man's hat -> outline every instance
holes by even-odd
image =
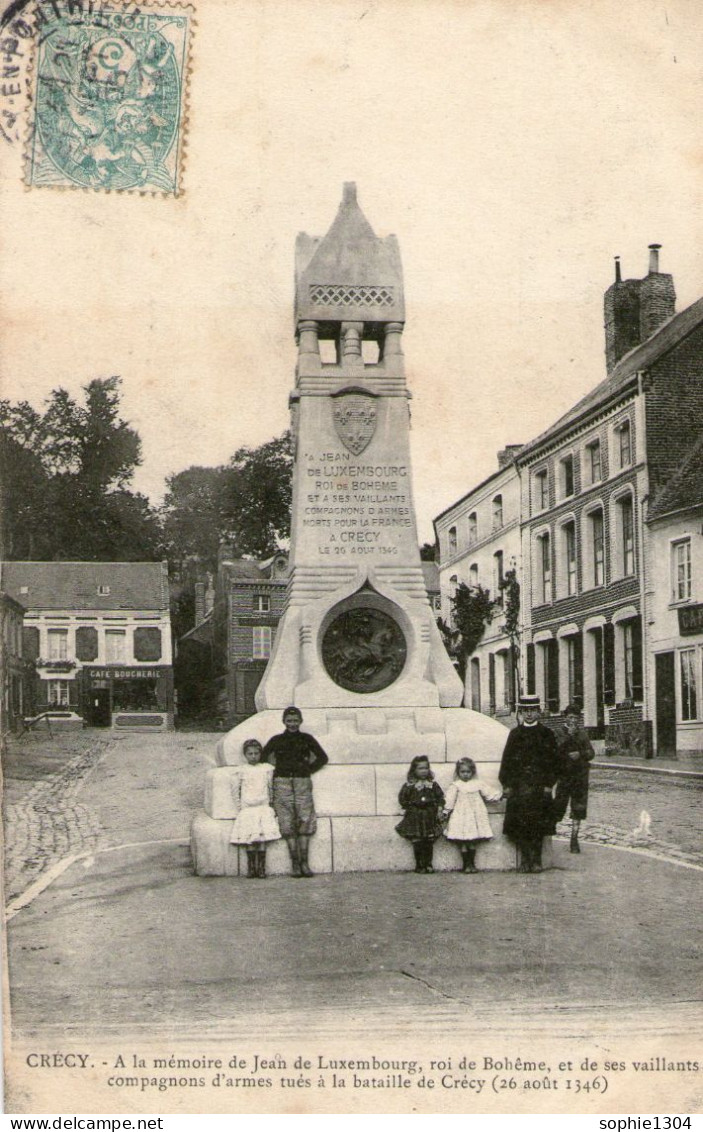
[[[541,704],[540,697],[537,695],[526,694],[519,697],[517,707],[523,710],[531,708],[541,710]]]

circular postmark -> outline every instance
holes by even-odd
[[[372,606],[358,606],[339,612],[327,627],[322,640],[322,659],[326,672],[338,686],[356,693],[373,693],[385,689],[399,677],[405,665],[407,654],[407,646],[404,634],[398,622],[386,612]]]

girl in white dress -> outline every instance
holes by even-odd
[[[237,768],[239,773],[232,779],[232,794],[238,809],[230,837],[230,843],[246,845],[249,878],[266,878],[266,843],[279,839],[281,835],[276,816],[271,804],[272,795],[273,765],[261,762],[263,750],[259,741],[251,739],[243,743],[243,754],[247,764]]]
[[[491,790],[476,777],[476,765],[471,758],[461,758],[457,762],[453,781],[447,789],[443,816],[449,818],[445,833],[446,839],[458,842],[463,862],[462,871],[466,873],[476,873],[475,856],[477,846],[480,841],[490,839],[492,833],[484,801],[499,801],[502,795],[500,790]]]

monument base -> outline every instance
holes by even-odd
[[[446,791],[452,780],[457,759],[468,756],[476,762],[478,775],[491,792],[499,792],[498,771],[508,730],[487,716],[466,709],[398,708],[330,708],[305,711],[303,730],[312,732],[329,755],[330,763],[312,777],[319,830],[310,842],[310,865],[315,873],[366,871],[410,871],[414,868],[413,846],[394,831],[402,815],[397,798],[411,760],[416,755],[428,755],[438,784]],[[235,813],[231,785],[235,766],[243,764],[242,745],[246,739],[255,738],[264,744],[282,728],[280,711],[263,711],[234,728],[218,745],[218,766],[207,773],[204,810],[195,816],[191,830],[191,849],[196,875],[247,876],[246,848],[229,844]],[[516,868],[516,847],[502,835],[504,802],[487,803],[493,838],[479,844],[476,860],[478,870],[506,870]],[[433,867],[438,871],[457,871],[462,863],[457,845],[441,837],[435,844]],[[291,872],[286,842],[280,841],[268,845],[267,870],[270,875],[283,875]],[[544,865],[551,865],[551,842],[545,840]]]

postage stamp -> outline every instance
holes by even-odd
[[[76,187],[98,190],[150,192],[176,196],[180,193],[186,110],[186,93],[193,10],[186,5],[152,2],[146,5],[95,4],[78,0],[53,0],[49,16],[38,20],[32,87],[31,127],[26,150],[25,179],[29,186]]]

